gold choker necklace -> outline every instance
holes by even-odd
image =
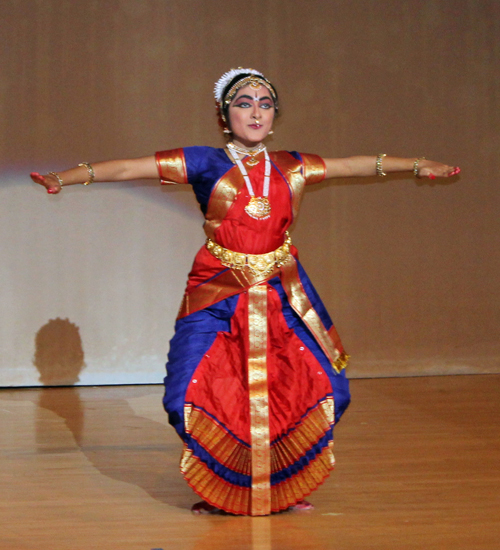
[[[227,148],[241,155],[250,156],[250,160],[247,161],[247,164],[252,167],[258,164],[259,160],[255,159],[256,154],[257,155],[266,149],[266,146],[262,143],[257,146],[253,148],[249,148],[241,147],[236,145],[232,142],[227,142]]]

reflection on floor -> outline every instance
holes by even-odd
[[[500,375],[399,379],[353,380],[353,404],[335,431],[337,467],[331,478],[309,499],[317,506],[313,512],[286,513],[263,518],[220,516],[192,516],[189,508],[197,499],[177,471],[181,447],[161,408],[162,387],[156,386],[0,390],[0,474],[2,482],[0,517],[0,550],[76,550],[94,548],[101,550],[196,550],[419,549],[497,549],[500,538],[500,435],[498,425],[500,414]]]

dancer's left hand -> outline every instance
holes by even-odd
[[[451,166],[441,163],[424,159],[419,161],[417,178],[426,178],[433,179],[445,177],[450,177],[459,174],[461,170],[458,166]]]

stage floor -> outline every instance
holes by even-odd
[[[0,465],[1,487],[0,550],[185,550],[322,550],[402,549],[406,550],[500,549],[500,375],[352,380],[352,405],[335,430],[336,470],[320,489],[310,496],[316,510],[310,512],[286,513],[260,518],[221,516],[192,516],[190,506],[199,499],[184,482],[177,468],[181,446],[161,407],[162,388],[158,386],[0,390]]]

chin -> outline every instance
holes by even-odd
[[[259,130],[254,132],[251,136],[248,136],[248,140],[253,142],[258,143],[262,141],[267,137],[269,132],[267,131]]]
[[[251,132],[244,135],[239,135],[233,134],[233,139],[239,141],[244,144],[248,146],[254,146],[258,144],[264,140],[268,135],[269,131],[260,129],[261,130],[256,130]]]

